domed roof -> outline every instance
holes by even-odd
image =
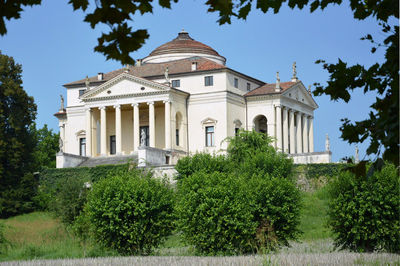
[[[211,55],[220,56],[214,49],[200,42],[196,41],[190,37],[188,33],[182,30],[175,39],[160,46],[151,52],[149,56],[164,55],[164,54],[187,53],[192,53],[207,54]]]

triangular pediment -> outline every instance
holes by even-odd
[[[134,76],[127,73],[123,73],[99,86],[88,91],[81,96],[81,99],[85,101],[85,100],[97,98],[104,98],[121,96],[130,95],[149,94],[160,92],[168,91],[171,87],[158,83]]]
[[[303,84],[302,82],[298,82],[298,83],[285,91],[282,95],[292,100],[300,102],[309,106],[313,108],[314,109],[318,108],[318,106],[315,101],[311,95],[307,90]]]

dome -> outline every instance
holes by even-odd
[[[193,57],[196,56],[205,57],[214,61],[221,64],[225,64],[226,59],[222,56],[218,54],[219,53],[209,46],[197,41],[190,37],[186,31],[182,30],[175,39],[160,46],[151,52],[148,57],[143,59],[143,63],[160,63]]]

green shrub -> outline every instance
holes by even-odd
[[[197,153],[197,154],[180,159],[175,167],[178,173],[176,177],[177,180],[180,180],[192,175],[192,174],[196,172],[201,171],[208,173],[215,172],[215,171],[220,172],[224,172],[228,171],[229,167],[229,162],[225,156],[221,155],[217,156],[213,156],[207,153]]]
[[[218,254],[230,255],[251,253],[259,251],[276,249],[279,245],[287,245],[289,239],[296,239],[298,232],[296,228],[299,222],[299,212],[300,200],[299,193],[293,183],[289,179],[271,178],[267,176],[254,176],[250,178],[247,176],[216,172],[212,173],[197,172],[187,178],[183,179],[179,186],[176,208],[178,219],[177,226],[183,233],[185,239],[197,249],[200,253],[209,255]]]
[[[83,215],[87,215],[87,220],[94,237],[98,242],[117,251],[121,254],[148,254],[164,240],[171,232],[173,228],[173,193],[166,183],[164,183],[159,180],[148,177],[141,177],[136,170],[128,172],[122,172],[113,176],[101,180],[93,185],[93,188],[88,197],[88,201]]]
[[[91,168],[81,167],[83,168],[46,169],[40,173],[39,182],[40,184],[37,195],[34,199],[37,205],[40,206],[39,209],[52,211],[60,218],[62,222],[68,225],[72,224],[83,209],[86,199],[88,188],[85,187],[85,183],[92,184],[110,175],[121,172],[127,172],[129,167],[126,163],[125,165],[113,165],[99,166]]]
[[[369,177],[357,177],[353,174],[349,172],[342,172],[339,176],[330,186],[330,194],[332,199],[329,205],[329,224],[335,235],[335,242],[336,246],[356,251],[367,252],[378,250],[382,250],[390,252],[400,252],[400,223],[399,219],[400,209],[400,196],[399,189],[400,185],[398,172],[394,165],[387,165],[380,171],[375,173]]]
[[[61,220],[64,224],[68,225],[72,224],[75,220],[80,214],[86,202],[87,194],[90,188],[86,186],[83,180],[73,176],[65,179],[65,183],[61,186],[58,192],[55,196],[51,202],[50,206],[50,210],[54,212]]]

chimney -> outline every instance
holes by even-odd
[[[276,83],[275,92],[280,92],[281,90],[280,83],[279,72],[277,72],[276,75]]]
[[[142,59],[137,59],[136,62],[136,66],[139,67],[142,65]]]
[[[101,72],[99,72],[97,77],[99,81],[102,81],[103,79],[103,75],[105,75]]]
[[[197,62],[192,62],[191,70],[194,71],[198,70],[197,69]]]

